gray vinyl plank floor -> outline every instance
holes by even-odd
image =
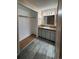
[[[18,55],[18,59],[54,59],[55,55],[55,45],[54,44],[50,44],[54,42],[50,42],[39,38],[35,38],[35,40],[27,47]]]

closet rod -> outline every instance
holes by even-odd
[[[17,15],[20,17],[30,18],[34,18],[36,17],[32,17],[21,15]]]

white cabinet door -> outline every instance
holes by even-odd
[[[50,31],[48,30],[46,30],[46,39],[49,39],[50,41]]]
[[[38,36],[40,36],[41,38],[42,34],[42,29],[39,28],[38,31]]]
[[[44,29],[42,29],[42,37],[45,38],[46,38],[46,30]]]
[[[54,41],[55,41],[56,33],[55,31],[51,31],[51,40]]]

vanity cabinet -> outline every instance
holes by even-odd
[[[55,41],[56,33],[55,31],[51,30],[50,30],[39,28],[38,31],[38,36],[52,41]]]

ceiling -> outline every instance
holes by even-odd
[[[22,1],[27,2],[33,6],[39,9],[40,10],[42,10],[50,8],[57,8],[58,0],[21,0]],[[19,1],[20,1],[20,0],[19,0]]]

